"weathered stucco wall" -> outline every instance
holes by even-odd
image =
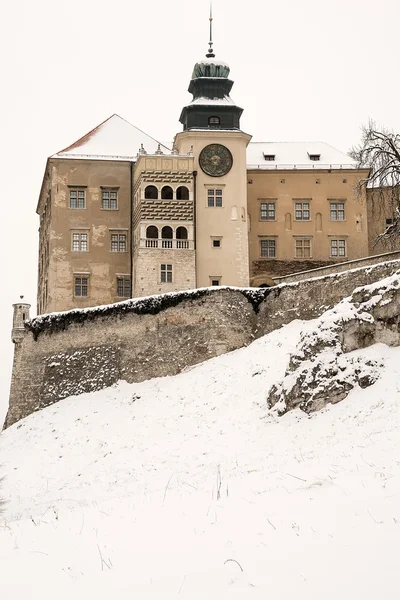
[[[29,322],[21,343],[16,344],[9,406],[5,427],[35,411],[70,395],[103,388],[123,378],[129,382],[141,381],[149,378],[176,374],[186,367],[240,347],[296,318],[308,319],[320,315],[325,309],[351,293],[355,287],[371,283],[400,270],[400,261],[394,261],[367,268],[268,289],[207,288],[184,293],[170,294],[120,303],[106,307],[41,316]]]

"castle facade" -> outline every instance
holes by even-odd
[[[38,291],[38,314],[112,303],[128,298],[207,286],[264,286],[273,284],[275,277],[369,255],[367,198],[356,192],[356,183],[369,172],[359,168],[349,156],[322,142],[296,143],[253,142],[251,136],[240,129],[241,108],[229,96],[233,85],[228,65],[216,59],[211,46],[206,58],[195,65],[189,87],[193,99],[181,112],[182,129],[171,144],[162,144],[115,114],[70,146],[48,158],[37,210],[40,220]]]

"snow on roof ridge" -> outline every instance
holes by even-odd
[[[73,152],[68,152],[83,146],[91,140],[101,128],[114,119],[125,123],[138,132],[158,145],[159,144],[164,149],[169,151],[172,150],[147,133],[116,113],[114,113],[73,143],[61,150],[51,156],[51,158],[56,158],[65,155],[74,156]],[[107,156],[107,154],[95,152],[81,153],[87,156]],[[112,156],[122,156],[122,154],[118,155],[113,152]],[[130,155],[126,154],[126,156],[135,156],[131,151]],[[79,154],[74,154],[78,158]]]
[[[272,141],[253,141],[249,143],[256,144],[321,144],[328,145],[332,148],[336,150],[338,149],[326,142],[322,141],[300,141],[294,141],[286,140],[282,141],[274,140]]]

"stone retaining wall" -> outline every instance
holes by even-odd
[[[255,339],[295,319],[309,319],[317,316],[344,297],[351,294],[355,287],[369,284],[400,270],[400,261],[392,261],[364,269],[358,269],[298,283],[284,284],[268,289],[212,288],[153,297],[102,307],[41,316],[28,323],[21,342],[16,344],[10,395],[10,403],[5,425],[7,427],[33,412],[68,396],[104,388],[122,379],[132,382],[179,373],[184,368],[249,344]]]

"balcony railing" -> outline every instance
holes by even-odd
[[[194,250],[194,242],[190,240],[171,239],[143,238],[140,241],[140,247],[143,248],[163,249],[182,250]]]

